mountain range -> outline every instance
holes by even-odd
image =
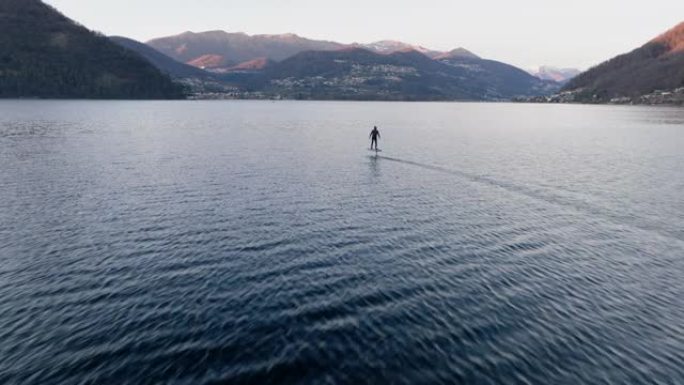
[[[257,85],[257,90],[273,96],[302,99],[402,100],[506,100],[518,95],[534,95],[546,93],[556,88],[556,84],[544,82],[516,68],[503,63],[464,56],[441,56],[440,60],[433,59],[416,50],[400,51],[384,54],[380,54],[364,48],[351,48],[343,50],[303,52],[271,66],[250,78],[250,82]]]
[[[38,0],[0,0],[0,97],[88,98],[114,98],[155,99],[180,98],[184,96],[182,88],[139,55],[114,43],[105,37],[94,33],[68,19],[53,8]]]
[[[560,86],[557,82],[539,79],[511,65],[484,59],[461,47],[447,52],[434,50],[397,41],[388,40],[365,44],[348,44],[307,39],[293,34],[275,35],[253,35],[215,31],[197,33],[187,32],[179,35],[149,40],[146,45],[180,62],[206,70],[229,85],[241,97],[325,99],[442,100],[505,100],[515,97],[541,95],[557,91]],[[160,64],[162,70],[169,72]]]
[[[210,31],[200,33],[186,32],[179,35],[150,40],[146,44],[164,54],[180,62],[211,70],[225,70],[243,63],[261,59],[265,60],[280,61],[304,51],[325,51],[343,49],[345,45],[333,42],[306,39],[293,34],[271,35],[257,35],[251,36],[244,33],[231,33],[223,31]]]
[[[384,40],[366,44],[358,43],[346,44],[330,41],[308,39],[294,34],[256,35],[249,35],[241,32],[233,33],[222,31],[208,31],[206,32],[185,32],[178,35],[158,38],[150,40],[146,44],[174,60],[213,72],[223,73],[250,68],[254,69],[254,64],[259,63],[256,69],[262,69],[265,63],[278,62],[305,51],[332,51],[357,48],[365,49],[380,54],[390,54],[403,51],[415,51],[434,59],[446,57],[461,56],[473,58],[479,57],[463,48],[458,48],[448,52],[433,50],[420,46],[392,40]]]
[[[464,48],[440,51],[392,40],[385,40],[367,44],[351,44],[309,39],[292,34],[272,35],[252,35],[219,31],[187,32],[142,43],[123,37],[106,37],[88,30],[39,0],[0,0],[0,97],[97,98],[182,98],[188,93],[193,97],[383,100],[460,100],[489,101],[518,99],[548,101],[657,103],[664,102],[684,103],[684,22],[633,51],[609,60],[579,75],[573,70],[543,67],[533,75],[506,63],[484,59]]]

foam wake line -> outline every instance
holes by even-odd
[[[593,216],[600,216],[609,222],[623,226],[628,226],[638,230],[656,233],[661,236],[673,239],[684,244],[683,234],[666,229],[663,225],[651,222],[645,219],[629,215],[620,214],[591,204],[587,202],[550,193],[539,187],[530,187],[499,179],[433,165],[381,155],[374,155],[373,158],[414,166],[429,170],[457,176],[473,182],[504,189],[508,191],[551,204],[573,209],[586,215]]]

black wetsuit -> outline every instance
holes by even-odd
[[[378,147],[378,139],[380,138],[380,134],[376,127],[371,132],[369,137],[371,138],[371,149],[375,148],[377,151]]]

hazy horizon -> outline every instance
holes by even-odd
[[[293,33],[308,38],[337,41],[343,43],[367,43],[380,40],[397,40],[438,50],[449,50],[461,46],[483,57],[502,61],[527,69],[545,65],[586,69],[614,56],[637,47],[682,21],[684,6],[679,0],[656,0],[649,3],[626,3],[615,0],[601,2],[578,0],[572,3],[551,4],[538,0],[522,0],[514,3],[501,1],[467,5],[462,1],[433,0],[393,2],[381,0],[372,3],[353,0],[344,2],[334,1],[324,5],[311,0],[262,1],[254,3],[213,0],[195,0],[193,8],[178,0],[150,0],[143,3],[130,0],[103,0],[96,2],[77,0],[45,0],[64,14],[91,29],[110,35],[121,35],[141,41],[192,31],[222,30],[252,34],[272,34]]]

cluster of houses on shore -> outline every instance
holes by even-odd
[[[616,97],[606,100],[597,95],[587,95],[586,90],[578,90],[566,91],[550,95],[527,98],[517,98],[513,100],[519,102],[542,103],[587,103],[625,105],[684,105],[684,87],[671,90],[657,90],[651,93],[643,95],[630,97],[628,96],[620,97]]]

